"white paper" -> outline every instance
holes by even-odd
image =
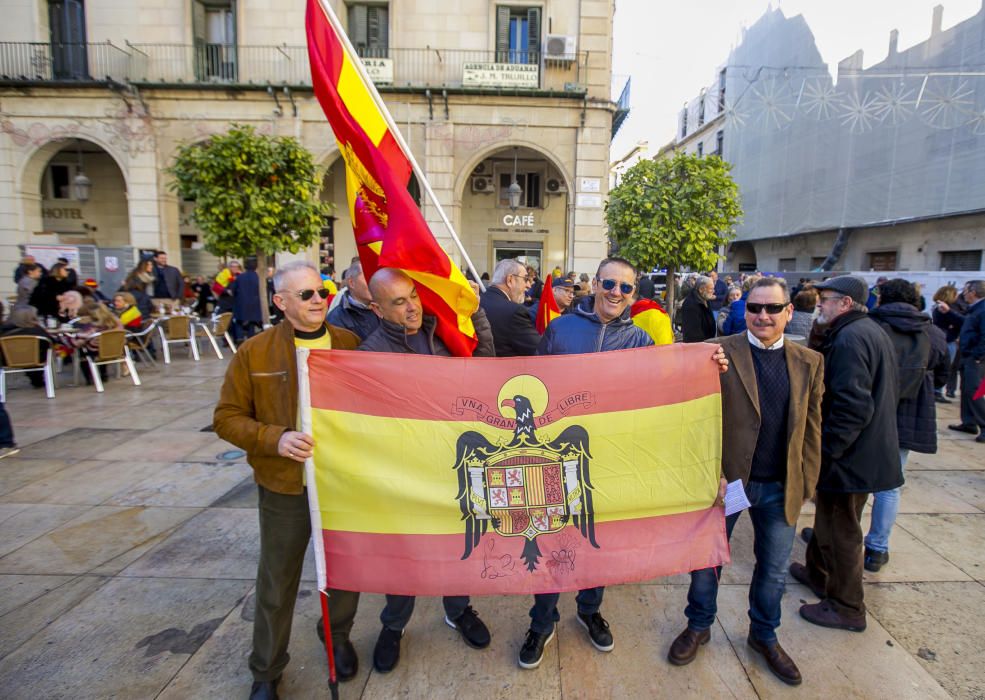
[[[751,507],[751,505],[745,493],[743,485],[741,480],[737,480],[727,484],[724,501],[725,515],[729,516]]]

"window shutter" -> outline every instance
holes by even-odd
[[[349,36],[352,43],[361,55],[368,44],[368,24],[367,11],[368,9],[366,5],[351,5],[349,8]]]
[[[506,62],[508,58],[509,50],[510,8],[507,6],[497,6],[496,10],[497,14],[496,25],[496,50],[497,54],[496,59],[497,62]]]
[[[387,46],[388,20],[386,6],[368,6],[366,10],[367,21],[366,28],[366,35],[367,55],[373,57],[385,57]]]
[[[528,34],[528,63],[540,64],[541,40],[541,8],[527,8]]]

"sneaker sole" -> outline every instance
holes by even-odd
[[[471,648],[479,650],[488,648],[489,643],[482,645],[478,645],[469,640],[459,626],[451,620],[445,615],[444,620],[445,624],[459,632],[465,644]]]
[[[603,646],[596,643],[589,633],[589,639],[592,645],[598,650],[602,652],[611,652],[614,648],[614,642],[607,646]],[[580,616],[576,615],[576,619],[587,632],[589,632],[588,625],[584,622]]]
[[[0,459],[13,456],[20,452],[20,448],[13,448],[4,454],[0,454]]]
[[[556,630],[552,630],[551,634],[544,643],[544,648],[541,654],[540,659],[539,657],[535,663],[524,663],[518,656],[518,665],[522,668],[528,670],[533,670],[539,667],[542,662],[547,645],[554,639]]]

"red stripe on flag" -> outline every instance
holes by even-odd
[[[470,372],[465,382],[465,365],[462,360],[409,354],[400,356],[400,362],[394,362],[394,354],[350,351],[310,351],[309,371],[321,380],[310,386],[312,408],[397,418],[450,421],[481,421],[489,414],[502,421],[496,399],[500,390],[511,377],[524,374],[537,376],[549,390],[547,410],[570,416],[639,409],[679,403],[721,392],[716,363],[711,358],[718,346],[698,343],[643,348],[603,353],[542,357],[491,358],[483,360],[483,373]],[[411,382],[418,382],[417,401],[396,400],[386,387]],[[605,389],[591,394],[584,389],[589,384]],[[641,388],[661,386],[659,393]],[[373,377],[373,386],[367,386],[366,377]],[[697,371],[704,364],[706,371]]]
[[[716,507],[678,514],[595,524],[597,550],[573,527],[535,538],[542,555],[534,572],[528,572],[520,556],[525,537],[501,537],[489,529],[470,556],[463,560],[465,542],[464,525],[462,535],[402,535],[323,531],[328,583],[330,588],[368,592],[410,595],[479,595],[547,593],[647,580],[725,564],[730,562],[723,510]]]

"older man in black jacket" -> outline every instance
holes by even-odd
[[[715,337],[717,328],[715,316],[709,306],[709,302],[715,298],[714,282],[710,277],[700,276],[696,280],[693,288],[682,304],[680,313],[683,341],[687,343],[696,342],[703,342]]]
[[[379,328],[368,336],[358,349],[368,351],[450,356],[450,352],[441,339],[435,336],[436,319],[424,312],[413,280],[399,269],[381,268],[370,278],[369,289],[373,300],[370,307],[380,320]],[[385,607],[380,616],[382,626],[374,651],[373,661],[376,672],[385,673],[392,671],[399,663],[401,638],[414,610],[415,596],[387,595]],[[444,596],[445,623],[459,631],[468,646],[479,649],[487,647],[491,641],[488,629],[471,607],[469,596]],[[474,356],[494,356],[492,338],[484,312],[480,307],[472,317],[479,341]],[[472,282],[476,293],[479,288]]]
[[[814,532],[807,549],[807,564],[791,563],[790,572],[796,580],[809,586],[822,601],[800,607],[801,617],[820,626],[861,632],[867,627],[862,582],[863,569],[861,516],[868,494],[901,487],[903,480],[899,456],[896,415],[899,393],[898,370],[894,348],[886,332],[868,316],[865,304],[869,293],[863,278],[841,275],[814,286],[819,294],[819,322],[829,327],[821,350],[825,357],[825,390],[822,405],[821,469],[817,489]]]
[[[491,286],[482,294],[480,302],[491,327],[495,346],[496,357],[530,356],[534,355],[541,338],[534,325],[528,309],[522,303],[527,286],[531,281],[525,266],[515,259],[504,259],[499,262],[494,269]]]

